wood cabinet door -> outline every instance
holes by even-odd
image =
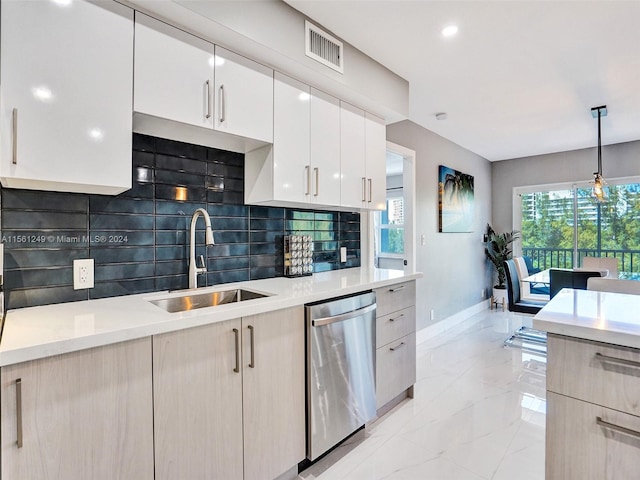
[[[153,336],[153,365],[155,449],[156,480],[197,479],[209,479],[242,480],[242,385],[240,365],[236,365],[240,346],[240,319]]]
[[[133,80],[133,10],[115,2],[57,2],[9,1],[1,3],[0,80],[2,87],[2,101],[0,105],[1,143],[0,177],[5,187],[105,194],[116,194],[131,188],[132,106]]]
[[[640,417],[624,413],[547,391],[545,480],[626,480],[638,477],[640,469]]]
[[[227,133],[271,143],[273,139],[273,70],[218,46],[215,47],[215,93],[216,113],[214,121],[214,129]]]
[[[31,479],[154,480],[151,362],[151,338],[145,338],[56,356],[4,367],[1,372],[1,397],[2,479]],[[22,427],[22,447],[17,446],[19,423]]]
[[[244,480],[261,480],[275,478],[305,458],[305,432],[304,321],[303,306],[242,318],[244,433]]]

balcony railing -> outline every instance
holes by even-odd
[[[522,247],[523,255],[531,258],[534,266],[542,270],[550,268],[574,268],[574,249]],[[604,257],[613,257],[618,259],[619,271],[628,272],[640,272],[640,250],[602,250],[599,252],[595,249],[578,249],[577,253],[578,257],[575,267],[582,265],[582,260],[585,256]]]

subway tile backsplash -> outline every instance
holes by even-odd
[[[360,266],[360,214],[244,205],[244,155],[134,133],[132,188],[116,197],[93,195],[6,189],[1,192],[1,231],[5,252],[5,285],[7,308],[16,308],[188,287],[189,226],[192,213],[198,208],[206,208],[211,217],[216,245],[204,247],[204,221],[198,220],[196,255],[204,255],[209,273],[198,278],[201,286],[280,276],[283,270],[282,237],[294,233],[311,235],[314,239],[315,272]],[[95,262],[95,288],[73,291],[72,261],[81,258],[93,258]],[[342,245],[347,248],[348,260],[344,265],[339,262],[339,249]]]

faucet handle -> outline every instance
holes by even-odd
[[[205,260],[204,262],[204,257],[203,255],[199,255],[200,264],[200,268],[206,269]]]

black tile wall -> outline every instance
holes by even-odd
[[[200,286],[280,276],[283,270],[282,236],[295,233],[311,235],[314,240],[315,272],[360,266],[360,214],[243,205],[244,155],[134,133],[132,163],[132,188],[116,197],[93,195],[2,189],[0,198],[2,238],[5,250],[5,285],[7,308],[15,308],[173,289],[188,288],[189,227],[191,215],[198,208],[205,208],[211,216],[216,245],[204,247],[204,221],[198,220],[196,255],[204,255],[209,273],[199,276]],[[73,291],[72,261],[80,258],[93,258],[95,262],[95,289]],[[339,249],[342,245],[347,248],[348,260],[344,265],[339,262]]]

